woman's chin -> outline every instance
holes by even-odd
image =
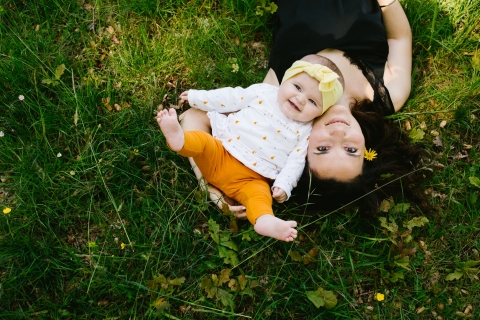
[[[324,114],[324,116],[330,114],[328,115],[339,114],[351,114],[350,108],[348,106],[340,105],[342,104],[337,104],[335,105],[330,107]]]

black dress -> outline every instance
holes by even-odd
[[[324,49],[331,48],[343,51],[348,59],[362,71],[374,90],[374,102],[385,116],[395,111],[387,89],[383,83],[383,76],[389,48],[381,14],[381,10],[376,0],[277,0],[278,11],[269,65],[275,72],[280,82],[283,77],[285,71],[297,60],[308,54],[315,54]]]

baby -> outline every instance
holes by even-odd
[[[212,129],[212,135],[199,131],[182,131],[174,109],[164,110],[157,114],[157,121],[171,149],[186,157],[192,157],[207,181],[246,207],[246,213],[256,232],[262,235],[285,241],[291,241],[297,236],[296,221],[285,221],[274,216],[272,208],[272,196],[279,202],[287,201],[304,168],[309,136],[313,120],[337,102],[343,93],[343,88],[339,80],[339,76],[328,67],[303,61],[296,61],[286,72],[280,87],[264,84],[255,84],[245,89],[228,87],[209,91],[199,90],[189,90],[180,95],[181,101],[187,101],[191,106],[208,112]]]

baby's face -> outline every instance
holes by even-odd
[[[280,85],[277,100],[281,110],[284,115],[293,120],[301,122],[307,122],[311,121],[322,114],[323,110],[322,103],[322,95],[319,89],[319,81],[303,72],[285,81]]]

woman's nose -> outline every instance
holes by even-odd
[[[331,128],[330,133],[331,136],[337,136],[342,137],[346,135],[346,131],[342,127],[338,126],[340,127],[335,127]]]

